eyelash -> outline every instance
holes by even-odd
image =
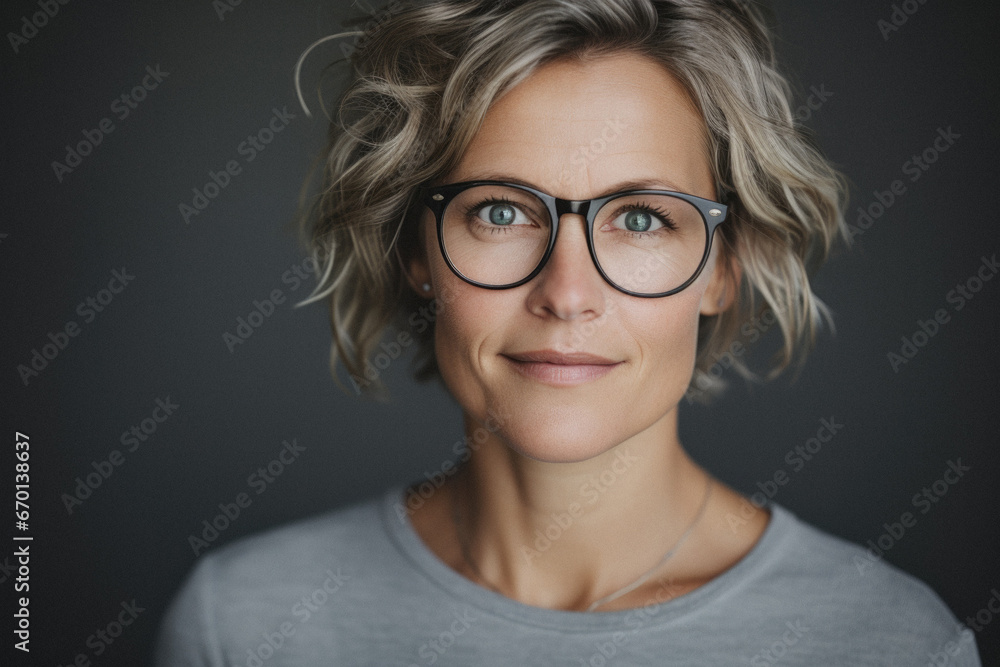
[[[677,224],[672,220],[667,212],[644,203],[630,204],[623,206],[616,211],[611,218],[613,220],[626,213],[635,211],[640,212],[647,213],[657,218],[663,226],[658,230],[643,232],[634,232],[627,230],[622,230],[629,236],[633,238],[642,238],[649,235],[659,233],[664,230],[671,231],[677,231]]]
[[[482,200],[478,203],[467,207],[465,214],[466,219],[472,218],[479,219],[476,213],[486,206],[497,205],[509,205],[521,212],[521,210],[515,202],[505,198],[500,198],[492,197],[487,199]],[[509,226],[483,224],[483,227],[488,228],[491,233],[508,233],[511,231]]]
[[[616,211],[611,218],[613,220],[626,213],[636,211],[646,213],[656,217],[663,225],[662,229],[676,231],[677,227],[667,212],[644,203],[624,205]],[[497,205],[509,205],[520,210],[516,203],[506,198],[498,198],[492,197],[481,201],[468,207],[465,212],[465,216],[479,218],[475,214],[486,206]],[[622,230],[629,236],[633,238],[642,238],[651,234],[657,233],[661,230],[650,232],[634,232],[626,230]],[[491,233],[510,232],[509,227],[497,225],[483,225],[489,228]]]

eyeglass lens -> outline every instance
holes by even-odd
[[[674,196],[638,194],[611,199],[597,213],[593,227],[593,246],[599,264],[611,282],[628,291],[645,294],[657,294],[678,288],[693,276],[701,263],[707,242],[706,226],[700,212],[693,204]],[[453,198],[443,213],[442,236],[447,254],[455,269],[470,280],[492,286],[515,284],[530,275],[542,260],[552,232],[551,216],[545,203],[530,192],[503,185],[481,185],[466,189]]]

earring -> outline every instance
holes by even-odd
[[[425,282],[422,286],[422,287],[425,292],[430,290],[431,287],[430,284],[426,283]]]

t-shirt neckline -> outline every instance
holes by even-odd
[[[417,570],[456,601],[473,606],[484,612],[521,624],[567,632],[594,632],[653,627],[674,621],[709,604],[751,576],[766,563],[790,528],[796,518],[786,508],[770,500],[763,506],[771,511],[771,518],[755,545],[735,564],[716,578],[694,590],[678,597],[638,608],[601,612],[557,610],[533,606],[511,599],[468,580],[443,562],[423,541],[411,523],[405,504],[407,485],[399,485],[387,490],[382,499],[382,516],[384,527],[393,543],[403,556],[412,562]],[[636,618],[642,623],[637,628]]]

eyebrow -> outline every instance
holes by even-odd
[[[618,182],[593,197],[595,199],[625,191],[636,190],[664,190],[685,193],[689,192],[668,181],[661,179],[639,179]],[[543,189],[533,183],[508,174],[485,174],[461,180],[466,181],[500,181],[524,186],[539,190]]]

